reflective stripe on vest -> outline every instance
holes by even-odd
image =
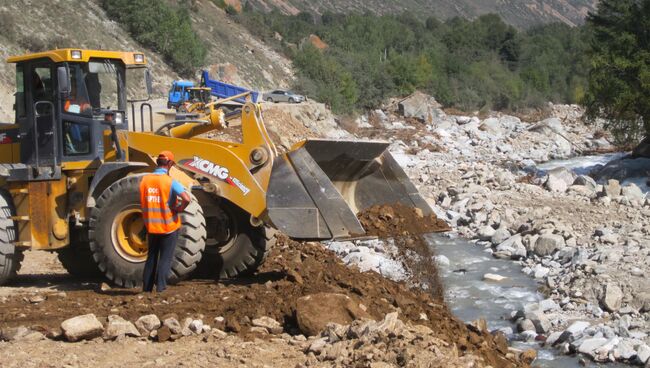
[[[168,204],[171,192],[172,178],[167,175],[151,174],[143,177],[140,186],[140,198],[143,215],[143,219],[148,232],[152,234],[165,234],[170,233],[180,228],[181,222],[179,216],[170,209]]]

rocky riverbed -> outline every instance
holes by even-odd
[[[635,364],[647,364],[650,352],[650,202],[636,184],[621,185],[619,181],[595,172],[598,182],[588,175],[578,175],[562,166],[546,172],[537,168],[540,163],[595,151],[605,152],[613,149],[597,122],[584,122],[582,109],[577,106],[551,106],[549,115],[541,120],[528,122],[516,117],[495,113],[488,117],[450,115],[441,110],[431,97],[417,94],[382,110],[376,110],[356,120],[355,135],[392,140],[391,150],[441,218],[446,219],[460,236],[470,239],[494,257],[513,260],[522,266],[522,272],[538,280],[547,299],[510,312],[518,328],[509,337],[555,347],[562,353],[581,353],[596,361],[623,361]],[[499,275],[488,275],[492,282],[499,282]]]

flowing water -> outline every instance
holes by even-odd
[[[537,170],[546,171],[559,167],[564,167],[571,170],[579,175],[588,175],[593,170],[608,163],[609,162],[626,156],[626,153],[619,152],[592,156],[580,156],[567,159],[550,161],[542,164],[537,165]],[[624,185],[631,183],[635,184],[645,193],[649,192],[650,188],[647,184],[647,177],[631,177],[622,181],[621,184]],[[606,180],[600,180],[603,182]]]
[[[490,330],[509,328],[516,331],[516,327],[510,320],[510,312],[522,309],[523,305],[544,299],[543,295],[537,291],[538,283],[532,278],[521,272],[521,266],[512,261],[494,258],[481,247],[461,238],[432,234],[426,237],[435,254],[445,256],[449,261],[449,266],[439,266],[439,272],[446,289],[446,301],[456,316],[467,322],[482,318],[486,320]],[[528,344],[516,341],[512,346],[522,349],[534,348],[538,350],[538,359],[533,363],[533,367],[548,368],[568,368],[583,367],[576,356],[561,356],[553,349],[543,349],[536,343]],[[487,273],[497,274],[508,278],[499,282],[483,281],[483,275]],[[630,367],[622,364],[599,365],[594,363],[588,363],[587,367]],[[515,337],[509,334],[509,338]]]

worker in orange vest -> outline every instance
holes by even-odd
[[[152,174],[145,175],[142,179],[140,186],[140,195],[143,218],[148,234],[148,253],[143,276],[143,292],[153,292],[154,280],[157,292],[165,291],[167,284],[167,278],[170,272],[181,222],[179,213],[183,211],[190,202],[190,197],[181,184],[168,175],[170,169],[175,164],[173,152],[163,150],[156,159],[157,167]]]

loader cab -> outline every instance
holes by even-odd
[[[193,87],[188,89],[188,93],[189,97],[188,102],[193,103],[200,103],[207,104],[211,102],[211,89],[206,87]]]
[[[62,49],[11,58],[7,60],[16,64],[15,120],[20,138],[20,163],[27,167],[15,180],[34,180],[55,179],[60,175],[61,165],[70,162],[103,162],[105,150],[115,148],[104,146],[104,135],[116,129],[128,129],[127,111],[127,68],[139,65],[144,71],[144,56],[139,54],[88,50]]]

